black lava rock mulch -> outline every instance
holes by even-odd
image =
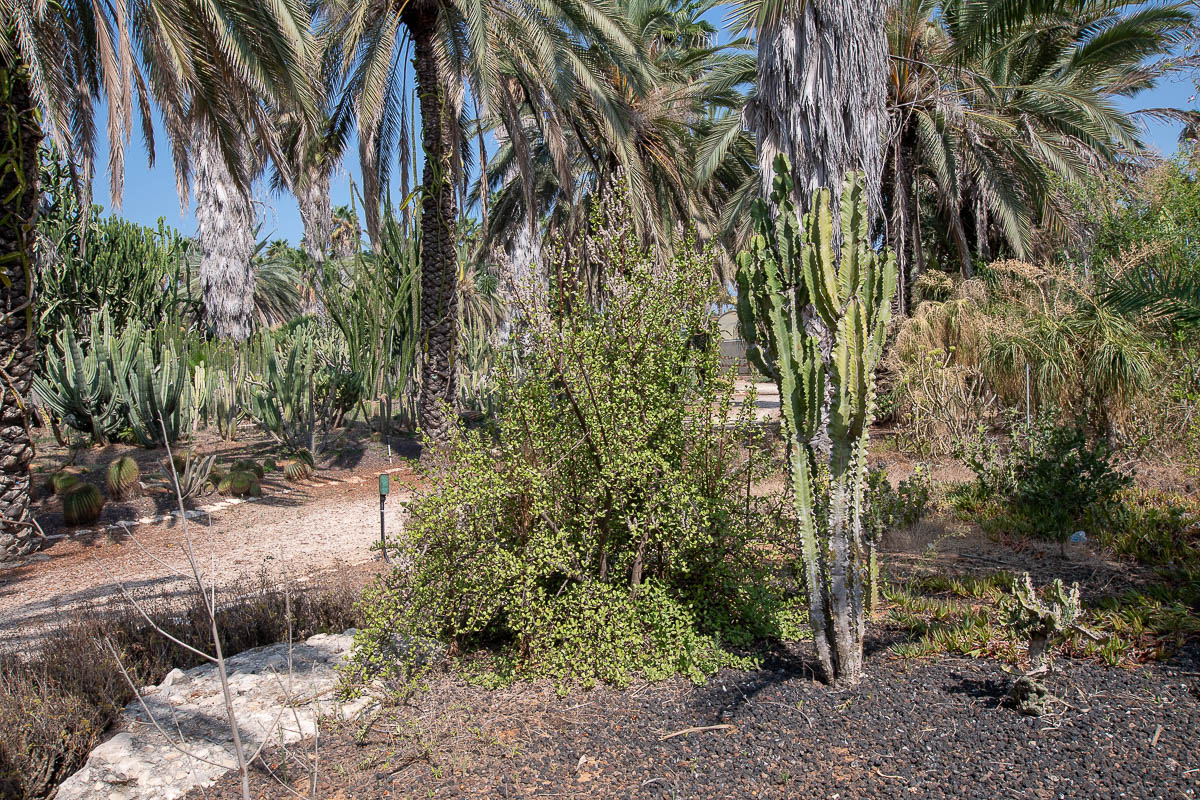
[[[619,690],[603,688],[559,698],[543,685],[488,692],[445,677],[441,688],[380,716],[363,745],[354,744],[351,728],[322,737],[319,777],[323,797],[823,798],[841,800],[864,798],[1200,798],[1200,673],[1195,651],[1170,663],[1126,670],[1064,660],[1052,688],[1063,702],[1042,718],[1023,717],[1003,704],[1010,680],[993,661],[947,658],[921,662],[894,661],[882,652],[870,657],[866,679],[850,691],[833,691],[811,680],[799,660],[779,660],[756,672],[724,671],[700,688],[677,680]],[[255,776],[256,797],[286,797],[290,794],[264,772]],[[233,777],[191,797],[238,797]]]

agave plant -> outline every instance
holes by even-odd
[[[196,456],[189,451],[181,457],[178,453],[172,456],[172,460],[161,464],[163,473],[183,501],[190,501],[200,496],[210,489],[210,480],[216,455]]]
[[[127,425],[127,412],[121,389],[131,369],[142,335],[141,325],[135,323],[130,325],[118,336],[113,333],[111,319],[106,311],[91,318],[86,352],[71,326],[61,330],[47,351],[43,374],[34,376],[34,390],[42,404],[66,425],[90,436],[94,444],[104,445]]]

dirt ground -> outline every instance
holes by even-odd
[[[63,528],[57,499],[42,497],[36,501],[35,512],[53,540],[49,546],[22,565],[0,571],[0,640],[5,648],[26,646],[70,609],[83,605],[95,607],[121,597],[123,590],[149,603],[190,589],[186,544],[189,538],[204,579],[216,574],[218,586],[239,584],[263,571],[302,582],[316,574],[333,569],[381,563],[375,546],[381,533],[377,475],[391,470],[394,488],[386,507],[386,523],[390,532],[402,525],[401,503],[416,478],[398,447],[389,463],[385,449],[372,442],[347,459],[336,451],[320,462],[313,479],[296,484],[268,477],[263,483],[264,497],[232,504],[216,494],[201,498],[195,505],[212,510],[182,525],[177,515],[159,523],[112,528],[118,520],[136,519],[139,513],[159,514],[175,504],[163,487],[151,486],[132,508],[122,503],[86,533]],[[74,453],[74,464],[101,467],[127,451],[147,464],[142,473],[150,479],[149,465],[165,454],[112,446]],[[261,458],[270,450],[261,442],[240,442],[221,451],[221,462],[247,457]],[[48,472],[64,458],[63,452],[42,456]],[[201,452],[215,452],[210,443]]]
[[[681,679],[574,691],[562,698],[546,680],[490,690],[471,685],[449,669],[422,680],[423,689],[358,721],[325,724],[318,740],[269,753],[251,769],[251,794],[263,800],[316,795],[339,800],[386,798],[802,798],[1062,798],[1200,798],[1200,756],[1194,737],[1200,721],[1200,644],[1193,640],[1165,662],[1111,669],[1093,661],[1070,660],[1050,679],[1056,707],[1044,717],[1024,717],[1005,703],[1012,677],[997,660],[943,655],[920,659],[900,659],[889,646],[906,638],[881,612],[868,627],[866,678],[852,689],[834,690],[816,681],[810,642],[788,643],[766,653],[758,670],[723,670],[701,686]],[[887,536],[883,546],[888,573],[900,578],[926,574],[983,575],[1002,570],[1030,570],[1039,584],[1056,576],[1081,582],[1085,596],[1117,593],[1154,578],[1128,563],[1111,560],[1083,545],[1045,548],[990,538],[974,527],[937,515],[911,530]],[[186,800],[236,800],[241,797],[238,776],[230,772],[212,787],[193,790]]]

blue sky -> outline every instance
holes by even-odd
[[[126,155],[125,190],[120,215],[139,223],[154,226],[159,217],[189,235],[195,231],[195,218],[191,208],[181,215],[165,132],[157,125],[156,138],[158,160],[153,169],[148,167],[145,153],[136,137]],[[263,185],[257,195],[261,225],[260,236],[286,239],[298,245],[303,234],[297,204],[289,194],[271,194]],[[1162,80],[1156,88],[1120,105],[1129,110],[1158,107],[1198,108],[1195,84],[1190,77],[1177,76]],[[349,148],[343,168],[333,179],[332,198],[334,206],[351,204],[351,181],[361,186],[357,166],[357,143]],[[1164,155],[1175,153],[1180,124],[1145,119],[1144,125],[1148,142]],[[97,174],[94,186],[95,201],[110,208],[109,177],[105,168]],[[98,164],[107,165],[107,142],[98,143]],[[106,128],[102,119],[96,125],[101,132]]]

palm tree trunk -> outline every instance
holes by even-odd
[[[197,122],[194,130],[195,162],[194,187],[197,223],[196,239],[201,252],[199,273],[206,320],[218,338],[242,341],[248,338],[252,329],[255,282],[252,260],[255,245],[253,225],[254,217],[249,198],[237,185],[216,142],[203,122]]]
[[[304,230],[303,243],[304,250],[312,261],[319,264],[324,262],[331,252],[331,241],[333,224],[330,191],[330,176],[326,169],[315,170],[297,189],[297,200]]]
[[[760,29],[758,48],[758,90],[748,109],[750,126],[757,133],[759,162],[764,196],[769,195],[774,175],[773,162],[779,152],[788,156],[796,182],[798,212],[804,214],[816,188],[829,187],[836,210],[847,171],[863,170],[869,210],[874,228],[882,217],[881,191],[884,139],[887,128],[886,85],[889,59],[885,28],[886,0],[802,0],[789,6],[795,10]]]
[[[893,201],[896,212],[892,222],[897,240],[896,250],[898,257],[898,283],[897,298],[898,310],[901,315],[907,316],[911,306],[910,291],[912,282],[920,272],[920,258],[921,242],[919,238],[919,210],[912,154],[915,147],[915,131],[907,126],[896,139],[893,160],[895,187]]]
[[[15,560],[39,548],[44,540],[29,511],[30,474],[27,468],[34,452],[29,429],[29,392],[32,381],[36,350],[32,327],[32,243],[39,194],[37,146],[42,137],[23,65],[8,66],[0,59],[0,160],[0,242],[0,310],[2,314],[0,354],[0,562]]]
[[[421,194],[421,279],[420,308],[421,382],[418,401],[419,428],[433,446],[446,444],[454,423],[455,381],[455,353],[459,322],[458,301],[456,287],[458,269],[455,241],[456,208],[452,164],[454,152],[451,127],[454,117],[449,106],[434,42],[438,20],[437,6],[428,0],[410,0],[401,17],[411,34],[414,50],[414,75],[420,104],[424,158]]]

